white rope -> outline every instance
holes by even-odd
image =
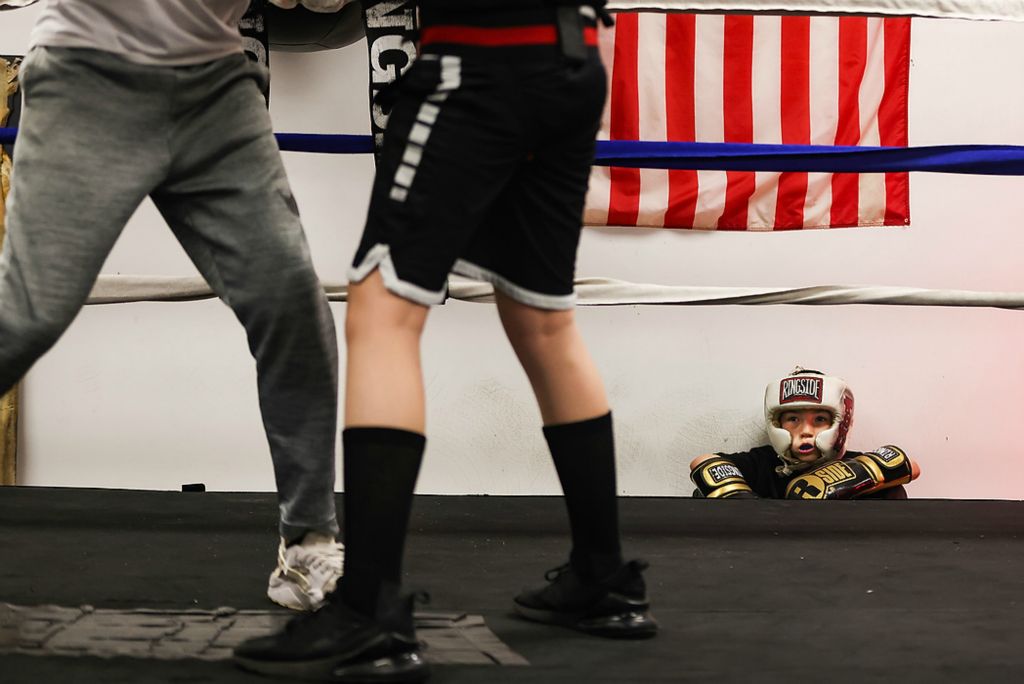
[[[862,304],[920,306],[987,307],[1013,309],[1024,309],[1024,293],[948,290],[884,286],[850,286],[830,285],[794,288],[738,287],[700,287],[640,284],[606,278],[581,278],[576,281],[577,304],[585,306],[642,305],[765,305],[772,304],[839,305]],[[105,275],[99,278],[88,299],[87,304],[105,304],[150,301],[192,301],[212,298],[215,294],[200,277],[172,277]],[[488,283],[452,276],[449,280],[449,294],[452,299],[470,302],[494,302],[493,287]],[[347,285],[343,283],[323,283],[330,301],[346,301]]]
[[[699,11],[714,12],[731,11],[745,13],[857,14],[949,18],[984,20],[1005,20],[1024,21],[1024,0],[673,0],[610,0],[607,6],[611,11]]]

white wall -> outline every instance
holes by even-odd
[[[1018,453],[1018,411],[1024,404],[1024,314],[1012,311],[866,306],[728,307],[615,307],[579,309],[579,319],[602,370],[615,408],[621,492],[630,495],[688,495],[687,461],[705,450],[738,450],[762,441],[760,403],[764,384],[798,363],[846,376],[858,396],[853,448],[899,443],[921,462],[924,474],[910,492],[920,497],[1023,498],[1024,464]],[[224,305],[213,302],[88,306],[58,345],[33,368],[24,386],[20,479],[23,484],[171,489],[198,480],[217,490],[270,490],[274,484],[257,410],[253,369],[240,328]],[[867,284],[1016,291],[1023,289],[1020,265],[1024,180],[916,173],[912,181],[912,227],[753,234],[597,229],[585,230],[578,274],[681,285],[772,286]],[[430,436],[420,493],[554,494],[558,485],[544,450],[536,408],[490,306],[454,302],[433,311],[424,344]],[[993,143],[1024,144],[1024,88],[1011,87],[1024,57],[1024,25],[915,19],[911,89],[911,144]],[[367,132],[365,49],[358,45],[334,53],[272,55],[275,129],[292,132]],[[371,159],[288,153],[285,157],[322,278],[341,281],[362,227],[372,172]],[[189,275],[195,271],[148,204],[135,216],[106,264],[105,273]],[[22,52],[36,9],[0,14],[0,53]],[[346,310],[338,303],[332,307],[339,324]]]

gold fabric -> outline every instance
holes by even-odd
[[[0,485],[11,485],[16,484],[17,464],[18,389],[16,387],[0,398]],[[0,58],[0,127],[5,125],[10,114],[9,101],[17,91],[17,64]],[[0,151],[0,246],[4,238],[5,203],[9,188],[11,160],[4,152]]]

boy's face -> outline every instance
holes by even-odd
[[[792,455],[802,462],[813,462],[822,456],[815,444],[815,437],[820,433],[830,428],[833,421],[833,417],[830,411],[818,409],[798,409],[780,412],[778,419],[779,426],[789,432],[792,439],[790,451]]]

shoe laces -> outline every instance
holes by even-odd
[[[301,546],[302,563],[312,570],[323,573],[341,573],[343,566],[343,558],[344,548],[342,544],[337,541],[332,543]]]
[[[649,563],[640,559],[634,559],[625,562],[619,569],[606,577],[596,579],[597,584],[612,584],[616,582],[622,574],[631,571],[635,573],[639,573],[645,570],[649,567]],[[551,582],[555,582],[563,575],[573,570],[571,562],[566,563],[546,571],[544,576],[547,581]]]

